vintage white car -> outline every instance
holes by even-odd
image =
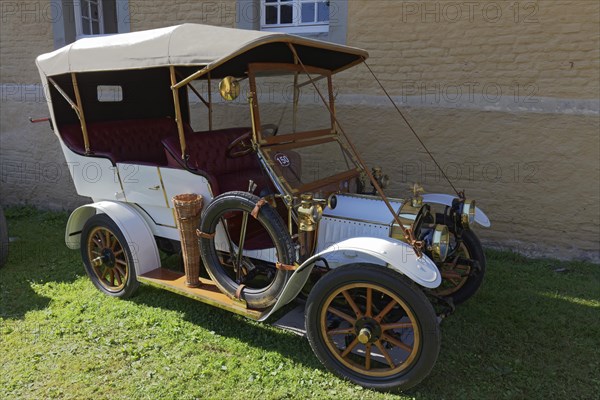
[[[481,284],[485,270],[485,257],[472,225],[490,226],[489,219],[465,195],[423,194],[416,184],[411,199],[387,198],[383,191],[387,178],[380,168],[368,168],[341,126],[334,107],[333,75],[364,62],[369,55],[365,50],[282,34],[186,24],[155,30],[83,39],[36,59],[46,91],[51,123],[68,163],[77,192],[94,200],[71,213],[66,230],[66,244],[73,249],[80,248],[86,271],[97,288],[111,297],[131,296],[141,283],[153,285],[262,321],[299,296],[306,296],[305,327],[310,344],[325,367],[342,377],[363,386],[380,390],[403,390],[418,384],[433,369],[440,347],[440,324],[432,303],[454,305],[472,296]],[[161,254],[179,253],[183,247],[172,198],[181,194],[201,194],[204,206],[196,233],[202,265],[208,274],[190,278],[178,269],[161,266]],[[192,121],[201,121],[202,131],[193,130]],[[227,103],[212,94],[218,90],[225,100],[240,100]],[[287,88],[284,92],[264,88]]]

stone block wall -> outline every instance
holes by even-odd
[[[493,222],[491,230],[478,230],[486,245],[510,248],[527,254],[600,260],[600,94],[600,2],[587,0],[473,1],[348,0],[347,44],[369,50],[369,65],[401,108],[455,185],[477,200]],[[76,194],[56,140],[45,124],[30,125],[27,117],[48,115],[33,60],[38,54],[53,50],[52,1],[4,1],[0,2],[0,150],[1,172],[0,203],[5,204],[29,203],[48,208],[69,209],[88,201]],[[340,74],[335,81],[340,122],[371,165],[380,165],[393,178],[389,194],[404,197],[411,182],[421,182],[429,192],[447,192],[451,190],[363,65]],[[191,22],[235,27],[241,0],[212,1],[129,0],[130,26],[133,31]],[[246,124],[247,109],[243,103],[227,110],[217,106],[216,118],[219,123]],[[204,111],[194,117],[197,124],[205,123]]]

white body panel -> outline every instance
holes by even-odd
[[[136,207],[140,209],[143,214],[146,214],[149,225],[152,226],[154,225],[166,228],[176,229],[176,222],[173,208],[168,208],[164,206],[160,207],[154,206],[135,204]],[[157,230],[152,227],[154,233],[156,234]]]
[[[61,140],[60,143],[78,195],[90,197],[95,201],[104,200],[117,200],[121,201],[125,200],[117,169],[113,165],[109,159],[100,157],[92,157],[79,155],[68,148]]]
[[[336,195],[337,203],[335,209],[325,208],[323,215],[325,216],[358,219],[362,221],[380,224],[390,225],[393,221],[393,216],[383,201],[375,197],[360,196],[352,195]],[[403,203],[396,200],[391,200],[390,203],[395,212],[398,212]]]
[[[187,193],[196,193],[204,197],[204,206],[208,205],[212,199],[213,195],[206,178],[202,176],[193,174],[185,170],[172,168],[160,167],[160,171],[166,194],[168,201],[168,206],[172,208],[172,197],[178,194]]]
[[[295,298],[305,284],[316,261],[321,258],[326,259],[330,264],[334,262],[338,265],[365,263],[384,265],[401,273],[420,285],[429,288],[435,288],[441,284],[441,275],[435,263],[425,255],[418,259],[411,246],[393,239],[386,238],[360,237],[354,237],[331,246],[305,261],[294,273],[274,306],[261,320],[265,320],[274,312]]]
[[[206,207],[212,200],[213,196],[208,182],[206,178],[202,176],[193,174],[185,170],[163,167],[159,167],[158,171],[160,175],[160,183],[164,189],[164,193],[161,189],[161,196],[166,199],[166,206],[160,207],[147,207],[143,204],[139,204],[149,216],[157,222],[153,228],[155,235],[174,240],[180,240],[179,232],[176,227],[176,223],[173,208],[172,199],[176,194],[191,193],[195,193],[203,196],[203,207]]]
[[[159,173],[159,168],[155,166],[132,164],[117,163],[117,166],[123,187],[125,196],[128,202],[158,207],[168,207],[168,205],[163,190]]]
[[[130,249],[134,264],[136,273],[140,275],[160,267],[160,260],[158,250],[154,240],[153,233],[147,223],[133,206],[122,202],[108,201],[103,201],[80,207],[72,213],[67,224],[66,235],[66,242],[68,247],[72,249],[80,248],[81,232],[86,220],[97,213],[102,213],[106,214],[115,222],[122,232]]]

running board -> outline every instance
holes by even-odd
[[[138,281],[148,285],[167,290],[199,301],[214,306],[239,314],[254,320],[258,320],[264,315],[264,311],[247,309],[239,302],[227,296],[218,289],[212,280],[200,278],[201,286],[198,288],[190,288],[186,286],[184,274],[163,268],[158,268],[137,277]]]

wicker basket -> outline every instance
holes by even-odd
[[[203,201],[202,195],[194,194],[179,194],[172,198],[174,206],[178,229],[180,234],[186,279],[186,285],[189,287],[199,287],[200,254],[196,231],[199,225]]]

